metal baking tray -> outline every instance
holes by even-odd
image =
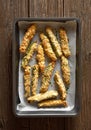
[[[80,20],[77,18],[19,18],[14,21],[14,31],[13,36],[12,53],[12,71],[13,75],[12,80],[13,92],[12,97],[13,95],[13,111],[16,116],[22,117],[39,116],[74,116],[78,114],[80,108],[81,96],[81,35],[80,30],[81,32],[80,24]],[[19,50],[19,31],[18,22],[23,21],[34,22],[32,21],[41,22],[63,22],[72,21],[75,20],[77,24],[76,33],[76,80],[75,78],[76,82],[75,99],[75,104],[74,108],[70,111],[58,111],[54,109],[53,111],[49,110],[50,111],[36,111],[38,110],[34,111],[33,110],[31,111],[20,111],[16,109],[17,105],[20,102],[18,92],[18,84],[19,76],[18,78],[19,64],[19,59],[20,55]]]

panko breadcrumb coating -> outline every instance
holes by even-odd
[[[26,66],[24,70],[24,85],[25,93],[25,97],[29,97],[30,95],[30,80],[31,76],[30,75],[30,71],[31,67],[30,66]]]
[[[45,67],[45,58],[43,49],[42,45],[39,44],[37,50],[37,54],[36,58],[38,62],[39,67],[42,73],[44,71]]]
[[[59,107],[57,106],[63,107],[67,107],[67,101],[65,100],[61,100],[57,99],[59,100],[52,99],[51,100],[43,101],[39,103],[38,102],[38,107]]]
[[[37,48],[37,43],[35,42],[31,44],[26,52],[26,55],[23,57],[21,65],[23,69],[24,68],[28,65],[28,64],[33,55],[34,52]]]
[[[25,53],[27,48],[29,44],[29,43],[34,36],[36,32],[36,25],[34,24],[30,26],[24,36],[21,44],[19,49],[21,53]]]
[[[67,34],[65,29],[61,28],[60,29],[60,39],[61,45],[61,49],[65,57],[69,57],[71,54],[69,46]]]
[[[45,52],[46,54],[51,60],[56,61],[57,59],[56,55],[54,54],[56,53],[54,53],[49,40],[47,36],[42,33],[40,35],[40,39],[42,40],[42,44]]]
[[[55,90],[52,90],[48,91],[42,94],[43,93],[38,94],[34,96],[29,97],[26,99],[30,102],[40,102],[40,101],[49,99],[56,98],[58,96],[58,92]]]
[[[61,59],[61,68],[63,77],[65,84],[69,85],[70,83],[70,69],[69,65],[68,60],[65,56],[62,56]]]
[[[50,83],[50,81],[52,74],[53,71],[55,66],[55,62],[53,62],[49,63],[49,64],[45,69],[42,76],[42,84],[40,89],[40,93],[43,93],[47,91]]]
[[[66,89],[62,79],[59,72],[57,70],[54,76],[55,83],[57,84],[58,90],[61,97],[61,99],[64,99],[62,100],[66,99],[67,94],[66,93]]]
[[[38,75],[39,69],[39,68],[37,64],[32,67],[32,71],[31,84],[31,94],[32,96],[36,95],[36,92],[38,84],[38,80],[39,74]]]
[[[49,27],[47,27],[46,29],[46,33],[47,32],[49,37],[51,41],[51,43],[55,52],[57,56],[57,57],[61,57],[62,53],[60,45],[58,41],[51,28]]]

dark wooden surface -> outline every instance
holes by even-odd
[[[40,0],[0,0],[0,130],[91,130],[91,0]],[[81,91],[82,97],[82,103],[81,110],[80,114],[76,117],[67,117],[65,118],[61,117],[33,118],[17,118],[13,115],[12,110],[12,72],[11,65],[12,51],[11,47],[12,45],[12,41],[13,23],[15,18],[17,18],[18,17],[77,17],[81,19],[81,30],[82,50],[82,85],[80,86],[82,89],[82,93]]]

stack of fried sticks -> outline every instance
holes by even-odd
[[[59,30],[60,42],[58,40],[54,33],[54,32],[51,27],[46,27],[46,35],[43,33],[42,32],[39,36],[41,41],[39,45],[37,42],[35,42],[31,43],[32,38],[36,35],[37,26],[34,24],[32,24],[27,30],[24,36],[21,44],[19,49],[21,54],[24,55],[22,59],[21,67],[23,68],[24,74],[24,82],[25,96],[28,102],[30,103],[37,102],[39,108],[40,107],[58,107],[56,106],[66,107],[68,106],[67,101],[66,102],[67,96],[66,85],[69,85],[70,83],[70,69],[68,61],[68,59],[71,54],[69,47],[69,43],[66,31],[64,28],[60,28]],[[60,73],[57,69],[54,75],[54,80],[57,87],[57,90],[48,90],[50,83],[51,77],[53,73],[57,59],[60,59],[60,63],[62,74],[62,79]],[[35,64],[32,66],[29,65],[29,63],[35,52],[37,52],[36,58],[37,62],[37,64]],[[39,77],[39,74],[43,75],[42,76],[41,84],[40,88],[39,93],[37,93],[37,89]],[[50,60],[51,60],[49,64],[46,67],[45,62],[45,53]],[[60,97],[58,100],[58,95],[60,95]]]

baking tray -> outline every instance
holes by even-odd
[[[80,25],[80,20],[77,18],[19,18],[15,20],[14,24],[14,28],[12,50],[12,69],[13,77],[12,82],[13,80],[12,84],[13,88],[13,111],[16,116],[22,117],[39,116],[74,116],[78,114],[80,108],[81,92],[81,35],[80,30],[81,32]],[[18,92],[18,78],[19,64],[19,60],[20,56],[19,51],[19,31],[18,22],[22,21],[26,21],[33,22],[33,21],[40,22],[60,22],[73,21],[75,20],[77,24],[76,35],[76,85],[75,100],[75,104],[74,108],[70,111],[61,111],[53,110],[55,111],[48,110],[50,111],[36,111],[38,110],[34,111],[33,110],[31,111],[20,111],[16,109],[17,105],[20,102]]]

